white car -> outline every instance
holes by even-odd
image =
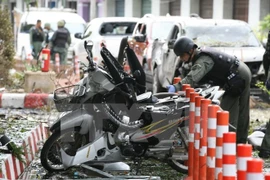
[[[66,23],[65,26],[70,32],[71,36],[71,44],[69,48],[68,55],[68,59],[73,59],[72,54],[73,56],[73,45],[78,41],[74,36],[75,33],[80,33],[84,32],[86,24],[85,20],[79,15],[72,10],[70,9],[59,9],[39,8],[30,8],[30,10],[23,13],[22,17],[21,17],[18,29],[17,38],[16,55],[22,59],[23,60],[25,60],[29,54],[31,54],[32,51],[30,46],[30,42],[29,31],[31,27],[35,26],[37,20],[41,20],[42,26],[43,27],[45,23],[50,23],[51,27],[53,30],[57,30],[57,22],[60,20],[65,20]]]
[[[256,83],[263,80],[264,72],[262,61],[265,49],[255,35],[251,28],[246,22],[238,20],[232,20],[224,19],[220,20],[210,19],[201,19],[197,18],[197,19],[184,20],[181,24],[176,24],[171,28],[171,32],[166,41],[156,41],[152,56],[153,60],[153,89],[154,93],[163,91],[167,91],[166,86],[173,82],[173,78],[179,74],[179,60],[176,56],[173,50],[174,41],[181,36],[186,36],[190,38],[200,47],[211,47],[223,52],[236,56],[240,60],[246,63],[252,74],[252,78],[251,87],[254,88]]]
[[[76,39],[77,38],[81,40],[74,45],[74,57],[77,57],[82,63],[89,64],[86,58],[87,54],[84,48],[84,41],[89,40],[93,41],[93,47],[92,51],[94,60],[98,64],[101,62],[102,58],[100,54],[101,47],[101,43],[104,43],[109,51],[111,52],[113,56],[117,58],[121,41],[123,37],[132,35],[133,30],[139,18],[125,17],[103,17],[101,18],[96,18],[90,21],[85,30],[84,33],[79,33],[75,34]]]

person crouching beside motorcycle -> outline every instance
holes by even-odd
[[[265,85],[267,90],[270,91],[270,31],[269,31],[266,45],[266,49],[263,58],[263,64],[265,71],[265,79],[266,77]],[[264,158],[270,158],[270,121],[269,121],[266,126],[265,136],[264,136],[259,153],[259,157]]]
[[[168,92],[175,92],[181,90],[183,84],[189,84],[193,87],[198,84],[198,85],[207,83],[215,86],[219,86],[225,90],[224,94],[221,101],[221,105],[220,105],[223,110],[229,111],[229,117],[230,124],[236,128],[230,127],[230,131],[236,131],[237,135],[237,143],[246,143],[248,134],[249,124],[249,106],[250,90],[251,74],[250,70],[245,63],[241,62],[234,56],[229,55],[210,48],[200,48],[190,39],[186,37],[182,37],[177,39],[174,45],[174,53],[185,63],[192,62],[192,66],[190,71],[179,83],[167,86]]]

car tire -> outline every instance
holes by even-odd
[[[159,80],[159,76],[158,71],[159,73],[159,67],[156,67],[153,71],[153,94],[161,92],[164,92],[165,91],[163,87],[161,85]]]

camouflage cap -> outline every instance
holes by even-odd
[[[50,27],[50,23],[45,23],[44,27]]]
[[[66,24],[65,23],[63,20],[59,20],[61,21],[58,21],[57,25],[60,27],[62,27]]]

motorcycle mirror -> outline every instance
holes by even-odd
[[[85,41],[84,42],[84,47],[88,55],[87,58],[89,62],[89,66],[92,67],[94,67],[94,63],[92,57],[93,59],[92,55],[93,41],[89,40]]]
[[[174,39],[170,39],[172,40],[169,40],[168,44],[168,48],[171,49],[175,48],[174,47],[174,44],[176,40]]]
[[[88,40],[84,42],[84,48],[87,50],[91,51],[93,46],[93,41],[89,40]]]

